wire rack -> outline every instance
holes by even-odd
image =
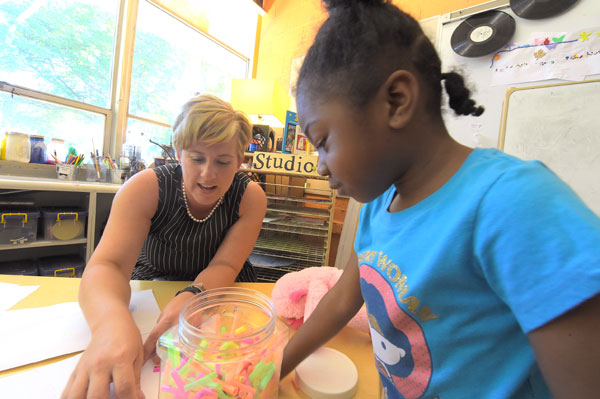
[[[331,205],[333,202],[330,197],[319,198],[307,197],[288,196],[272,194],[267,194],[267,198],[271,200],[282,201],[296,202],[309,203],[318,204]]]
[[[268,202],[266,216],[252,254],[279,258],[280,262],[276,259],[271,262],[263,259],[255,258],[257,279],[262,282],[274,282],[287,273],[299,271],[307,267],[325,265],[328,261],[334,206],[336,195],[335,191],[317,184],[312,188],[312,180],[318,176],[300,175],[250,169],[246,169],[247,172],[258,172],[256,176],[261,176],[260,183],[266,194]]]
[[[318,230],[326,232],[328,231],[328,222],[322,219],[310,218],[284,217],[286,218],[272,220],[267,222],[263,222],[263,227],[268,226],[272,227],[277,226],[285,226],[303,229]]]
[[[266,236],[262,235],[257,239],[253,252],[257,254],[283,257],[289,259],[322,263],[325,259],[326,247],[321,243],[310,243],[294,237],[288,236]]]
[[[327,209],[314,208],[297,205],[286,204],[278,203],[272,203],[267,206],[267,211],[271,212],[275,212],[291,214],[303,215],[307,215],[320,217],[324,217],[328,218],[331,212]]]
[[[300,234],[309,236],[313,236],[326,238],[328,234],[327,233],[327,228],[318,228],[302,227],[292,224],[290,220],[289,223],[263,223],[262,230],[267,231],[273,231],[287,233]]]
[[[256,274],[257,282],[275,282],[284,275],[289,272],[281,269],[253,266]]]
[[[317,266],[322,266],[318,263],[304,262],[298,262],[291,265],[283,267],[272,267],[258,266],[254,265],[254,269],[257,276],[257,282],[275,282],[281,277],[287,273],[292,272],[296,272],[304,269],[308,267]]]

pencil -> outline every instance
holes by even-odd
[[[61,163],[54,154],[50,153],[50,154],[55,161],[56,164],[60,164]]]

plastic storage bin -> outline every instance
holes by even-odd
[[[16,209],[0,209],[0,244],[21,244],[36,241],[37,237],[37,230],[40,213],[37,209],[26,208]]]
[[[41,258],[38,261],[38,271],[40,276],[67,277],[81,277],[82,274],[85,267],[85,261],[80,257],[76,255],[62,255],[60,256],[56,256]]]
[[[179,317],[179,324],[166,331],[157,342],[157,353],[161,360],[160,390],[159,399],[189,399],[203,397],[277,399],[283,349],[288,341],[288,327],[277,319],[271,299],[257,291],[235,287],[208,290],[194,296],[185,303]]]
[[[15,275],[38,276],[38,263],[34,260],[15,260],[17,261],[0,262],[0,274]]]
[[[60,208],[54,207],[50,208],[46,207],[42,209],[44,240],[72,240],[84,237],[85,228],[87,216],[87,211],[77,208]]]

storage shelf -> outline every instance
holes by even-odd
[[[321,199],[317,198],[307,197],[289,196],[272,194],[267,194],[267,199],[278,201],[308,203],[319,204],[330,205],[334,204],[331,198],[325,198]]]
[[[321,263],[296,263],[290,266],[280,267],[272,267],[258,266],[254,265],[254,267],[257,277],[258,282],[275,282],[281,277],[287,273],[300,271],[308,267],[321,266]]]
[[[288,226],[298,228],[308,229],[315,230],[328,231],[328,225],[327,221],[321,219],[311,218],[303,218],[299,219],[294,217],[285,217],[280,219],[276,219],[268,222],[263,222],[263,226],[267,225],[284,226]],[[313,220],[320,223],[311,223]]]
[[[316,267],[328,264],[336,191],[314,182],[317,187],[311,187],[311,179],[327,179],[327,177],[310,174],[298,174],[281,171],[270,171],[247,169],[259,183],[265,191],[267,199],[267,212],[258,238],[252,252],[252,259],[258,282],[275,282],[287,273],[300,271],[308,267]]]
[[[285,213],[301,215],[306,215],[330,218],[330,211],[326,209],[312,208],[300,206],[281,204],[268,204],[267,211],[277,212],[281,213]]]
[[[87,244],[87,238],[79,238],[81,239],[67,240],[37,240],[29,243],[19,244],[0,244],[0,250],[22,249],[31,248],[49,247],[56,246],[61,246],[83,244]]]
[[[254,248],[254,253],[263,255],[278,256],[289,259],[299,260],[303,261],[322,262],[325,258],[327,248],[322,245],[311,244],[289,236],[260,236],[257,241]]]
[[[253,265],[257,276],[257,282],[275,282],[281,277],[287,273],[300,271],[308,267],[316,267],[323,266],[323,262],[301,261],[295,261],[293,264],[284,266],[271,267],[262,265]]]
[[[326,238],[328,236],[326,227],[317,229],[308,227],[301,227],[292,223],[289,221],[287,221],[291,223],[275,223],[271,222],[267,223],[264,223],[262,229],[266,231],[274,231],[286,233],[290,233],[306,235]],[[303,226],[308,226],[304,224]]]

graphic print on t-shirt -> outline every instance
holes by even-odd
[[[380,374],[382,383],[388,398],[409,399],[416,399],[421,397],[428,387],[432,373],[431,357],[427,343],[419,323],[401,307],[394,292],[394,287],[375,269],[367,264],[359,264],[362,291],[367,307],[373,347],[377,367]]]

